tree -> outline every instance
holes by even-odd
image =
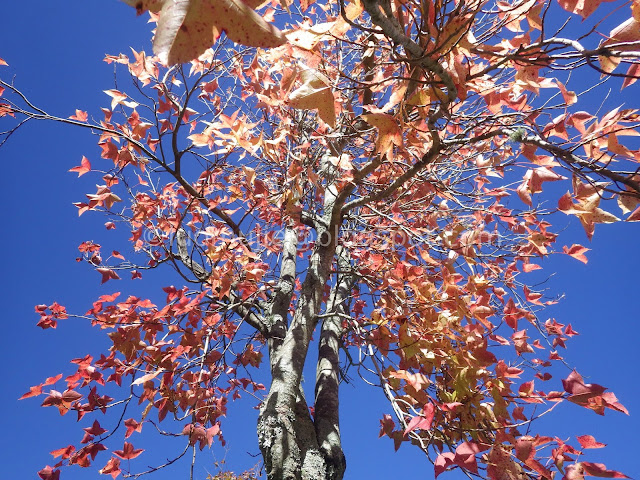
[[[268,478],[341,479],[346,465],[340,442],[338,387],[354,370],[385,393],[395,416],[381,419],[381,434],[417,445],[434,461],[436,475],[453,468],[491,478],[622,476],[598,463],[573,461],[579,450],[599,445],[593,437],[578,437],[579,445],[521,432],[544,410],[566,400],[601,413],[607,408],[627,413],[613,394],[573,373],[554,386],[541,390],[562,358],[556,350],[576,333],[570,325],[538,320],[537,311],[551,300],[532,287],[526,276],[544,265],[540,260],[558,250],[586,262],[585,246],[558,246],[551,221],[559,215],[576,215],[590,238],[597,224],[620,220],[606,207],[615,198],[627,222],[640,219],[639,153],[625,137],[638,134],[638,113],[627,109],[587,112],[581,98],[603,86],[630,87],[638,76],[638,2],[632,4],[632,16],[606,35],[591,24],[553,25],[561,9],[588,20],[598,4],[519,2],[361,2],[288,5],[284,32],[265,21],[285,11],[271,5],[258,17],[257,3],[185,1],[137,3],[157,15],[156,57],[141,52],[105,58],[128,72],[134,81],[133,91],[108,90],[112,103],[98,122],[79,110],[70,118],[51,115],[30,102],[13,84],[5,82],[0,116],[57,121],[97,131],[103,160],[98,168],[85,158],[73,172],[101,172],[104,184],[77,205],[80,214],[96,210],[108,214],[107,229],[129,229],[137,257],[126,259],[116,251],[103,261],[101,245],[87,240],[80,245],[81,257],[101,274],[103,284],[129,271],[134,279],[151,269],[174,269],[184,286],[165,286],[163,303],[114,293],[101,296],[83,317],[107,332],[113,347],[101,357],[74,359],[75,374],[49,378],[22,397],[46,395],[43,404],[93,420],[79,443],[56,450],[59,463],[40,471],[41,478],[57,478],[61,465],[89,466],[109,444],[114,454],[99,471],[117,477],[143,451],[132,443],[146,423],[183,440],[183,454],[222,440],[221,419],[230,400],[244,392],[263,394],[257,432]],[[51,328],[72,314],[58,303],[37,306],[41,328]],[[301,390],[303,368],[312,348],[317,350],[315,394]],[[266,352],[269,387],[254,378]],[[108,432],[98,420],[100,412],[112,414],[117,426]],[[112,399],[107,383],[122,387],[123,397]],[[546,182],[567,183],[560,191]]]

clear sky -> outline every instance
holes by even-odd
[[[89,132],[45,123],[31,124],[17,132],[0,151],[0,194],[4,212],[0,240],[3,263],[1,282],[4,295],[1,377],[0,455],[2,478],[21,480],[35,478],[39,468],[55,462],[48,452],[79,440],[79,428],[71,416],[60,417],[55,409],[38,407],[43,399],[16,400],[32,386],[59,372],[70,373],[68,359],[102,351],[105,342],[100,333],[77,320],[65,321],[56,331],[37,329],[33,306],[58,301],[71,311],[84,312],[97,296],[119,290],[144,297],[164,285],[162,278],[150,276],[143,282],[100,285],[100,277],[84,263],[76,263],[78,243],[91,238],[100,244],[106,236],[100,213],[88,213],[79,218],[72,202],[81,201],[97,180],[88,175],[79,180],[66,170],[79,164],[82,154],[95,161],[100,157],[95,138]],[[566,295],[564,300],[541,316],[572,324],[581,335],[571,340],[565,357],[588,381],[608,386],[631,412],[631,417],[608,410],[604,418],[574,405],[563,405],[540,423],[539,433],[556,434],[562,438],[589,433],[610,447],[592,452],[588,458],[640,479],[640,468],[637,453],[640,408],[638,326],[640,309],[638,224],[599,226],[590,245],[579,227],[567,220],[556,228],[568,228],[561,234],[567,244],[581,243],[592,249],[587,266],[566,256],[556,256],[545,265],[545,272],[556,274],[546,283],[554,293]],[[77,108],[96,114],[110,99],[101,91],[113,88],[113,67],[103,62],[104,55],[150,48],[150,26],[129,7],[114,0],[34,0],[30,2],[6,1],[1,4],[0,55],[11,67],[1,67],[0,74],[5,81],[15,74],[15,83],[38,105],[65,118]],[[391,439],[377,439],[381,414],[390,412],[381,393],[355,380],[342,388],[342,430],[348,466],[345,479],[404,477],[433,478],[433,468],[414,446],[406,444],[395,454]],[[204,479],[207,471],[217,473],[212,461],[225,459],[237,472],[258,462],[254,402],[247,400],[231,408],[225,435],[228,441],[227,450],[214,443],[213,450],[204,452],[196,470],[196,479]],[[62,480],[98,478],[97,469],[63,469]],[[188,478],[187,464],[160,472],[150,478],[165,479]],[[618,102],[637,108],[640,88],[637,84],[624,91]],[[161,458],[171,456],[158,445],[137,443]],[[109,459],[105,453],[95,461],[99,469]],[[462,478],[459,474],[445,474],[441,478]],[[7,122],[2,120],[0,130],[5,130]]]

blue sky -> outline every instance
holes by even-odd
[[[145,283],[99,284],[99,275],[82,263],[76,263],[78,243],[91,238],[101,244],[106,237],[101,214],[87,214],[79,218],[72,202],[81,201],[93,187],[94,178],[78,178],[66,170],[79,164],[83,154],[93,160],[99,157],[95,136],[63,126],[42,123],[26,125],[0,151],[2,205],[5,209],[0,246],[3,253],[4,330],[0,430],[0,458],[4,478],[19,479],[37,478],[35,471],[54,461],[48,452],[79,440],[79,427],[70,416],[60,417],[54,409],[39,408],[42,399],[17,400],[29,387],[58,372],[69,373],[68,359],[98,352],[105,343],[99,332],[73,319],[54,331],[37,329],[33,305],[58,301],[71,311],[84,312],[95,297],[118,290],[142,296],[163,286],[163,278],[145,277]],[[593,241],[589,245],[579,226],[561,218],[568,226],[561,236],[567,244],[581,243],[591,248],[588,266],[563,255],[552,258],[544,269],[555,274],[547,283],[552,293],[565,294],[564,300],[541,316],[572,324],[581,334],[570,341],[565,358],[590,381],[610,387],[632,414],[628,417],[609,410],[604,418],[573,405],[564,405],[540,421],[538,431],[564,438],[589,433],[610,447],[592,452],[588,460],[602,462],[633,477],[640,477],[636,450],[640,408],[638,326],[640,308],[638,236],[638,224],[618,224],[598,227]],[[11,65],[0,70],[3,80],[15,75],[16,84],[38,105],[64,118],[78,108],[93,113],[110,101],[101,91],[113,88],[113,67],[103,62],[104,55],[150,48],[150,27],[125,4],[112,0],[69,0],[62,3],[43,0],[28,2],[3,2],[0,56]],[[346,479],[402,477],[433,478],[433,469],[416,448],[406,444],[395,454],[389,438],[377,439],[381,414],[390,412],[381,393],[356,381],[342,388],[343,439],[348,465]],[[212,451],[204,451],[195,471],[199,480],[216,471],[212,463],[226,458],[229,467],[240,471],[258,462],[253,402],[246,400],[230,409],[226,432],[227,450],[214,443]],[[62,479],[98,478],[96,469],[64,469]],[[187,478],[187,464],[155,474],[158,479]],[[139,444],[158,457],[166,457],[161,444]],[[637,101],[640,88],[637,84],[622,93],[628,101]],[[95,463],[101,467],[109,457],[105,455]],[[457,473],[440,478],[461,478]]]

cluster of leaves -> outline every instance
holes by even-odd
[[[578,332],[552,318],[542,323],[536,312],[553,301],[527,286],[526,274],[542,268],[541,259],[558,252],[587,262],[583,245],[560,246],[551,222],[556,212],[577,216],[590,239],[597,224],[620,221],[603,206],[603,197],[615,197],[626,221],[640,221],[640,153],[624,140],[639,133],[640,117],[636,110],[617,108],[602,115],[577,108],[582,94],[571,91],[567,70],[581,68],[615,77],[618,66],[626,66],[620,86],[632,86],[639,74],[640,4],[634,1],[631,16],[601,40],[595,30],[569,38],[547,35],[548,17],[561,10],[552,1],[413,1],[282,2],[298,22],[282,32],[254,12],[260,2],[127,0],[140,11],[150,10],[158,22],[154,57],[141,52],[105,58],[125,67],[135,82],[135,92],[105,91],[112,101],[99,122],[80,110],[66,120],[7,100],[0,104],[0,116],[21,115],[90,127],[98,131],[103,184],[77,205],[79,214],[100,210],[110,216],[105,229],[128,228],[135,255],[129,260],[116,251],[103,261],[100,244],[82,242],[79,257],[94,266],[105,284],[127,269],[135,280],[152,268],[171,267],[184,279],[185,287],[166,287],[163,303],[117,293],[102,295],[82,317],[107,332],[112,345],[108,353],[72,360],[78,370],[65,378],[64,391],[51,390],[42,405],[83,416],[139,404],[139,416],[124,420],[124,412],[110,433],[95,420],[80,442],[52,452],[59,462],[39,472],[44,480],[57,479],[61,465],[88,466],[122,424],[126,429],[124,442],[100,471],[115,478],[123,472],[120,459],[134,459],[143,452],[126,440],[149,422],[162,434],[185,439],[182,453],[223,440],[220,423],[230,400],[266,389],[251,376],[268,349],[271,360],[279,355],[283,331],[294,332],[297,316],[316,308],[305,320],[311,327],[300,345],[305,353],[316,325],[339,332],[344,374],[350,368],[385,392],[395,415],[381,419],[381,432],[396,443],[412,442],[433,458],[436,475],[454,467],[496,480],[530,477],[580,479],[585,475],[623,478],[623,474],[580,459],[583,450],[603,446],[590,436],[578,437],[579,448],[557,438],[527,433],[540,407],[551,409],[564,399],[603,415],[605,408],[627,413],[612,393],[573,372],[562,380],[562,390],[541,387],[552,379],[566,341]],[[70,315],[58,303],[36,307],[42,328],[52,328]],[[560,7],[586,20],[600,2],[560,2]],[[558,208],[541,203],[547,182],[566,182],[571,191],[548,194]],[[60,374],[32,388],[23,398],[45,394],[44,388],[63,380]],[[305,285],[318,270],[316,303],[307,303]],[[109,382],[130,392],[116,401],[101,391]],[[153,410],[158,422],[173,418],[179,427],[162,429],[149,417]],[[73,173],[96,173],[85,157]],[[284,300],[284,325],[271,311]],[[243,45],[273,48],[254,50],[217,37],[222,33]],[[264,17],[275,18],[276,6],[268,5]],[[191,60],[190,67],[167,66]]]

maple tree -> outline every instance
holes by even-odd
[[[144,474],[129,469],[144,452],[135,438],[145,428],[183,439],[184,449],[171,461],[221,441],[228,403],[246,392],[260,398],[257,438],[269,479],[342,479],[346,464],[340,441],[339,385],[349,374],[381,388],[393,412],[380,419],[380,435],[418,446],[433,463],[436,476],[453,469],[491,479],[625,477],[622,473],[581,458],[584,450],[604,446],[591,435],[577,436],[576,443],[532,433],[536,418],[565,400],[603,415],[606,409],[628,413],[613,393],[573,372],[558,381],[554,365],[563,361],[558,349],[577,331],[553,319],[542,321],[537,312],[553,301],[532,287],[527,275],[544,267],[544,258],[559,252],[586,263],[588,247],[562,244],[552,222],[561,215],[576,215],[590,239],[597,224],[640,220],[640,152],[633,143],[640,130],[638,110],[622,108],[590,112],[586,98],[610,84],[627,89],[640,77],[640,2],[624,3],[625,20],[609,32],[600,32],[599,2],[525,0],[505,1],[391,0],[271,2],[232,0],[125,0],[157,22],[153,55],[142,52],[106,56],[135,82],[132,91],[106,90],[112,102],[99,120],[79,109],[69,118],[53,115],[31,103],[13,83],[0,82],[0,117],[56,121],[98,132],[101,161],[84,157],[72,173],[101,175],[103,184],[76,205],[80,215],[95,210],[107,215],[106,230],[127,229],[136,254],[128,258],[117,251],[107,254],[93,240],[80,243],[80,256],[110,285],[126,273],[139,280],[149,269],[172,269],[182,286],[164,286],[161,301],[116,293],[102,294],[82,317],[106,332],[112,345],[107,353],[72,360],[73,374],[50,377],[22,397],[45,396],[42,404],[92,421],[77,444],[51,452],[58,462],[39,471],[42,480],[58,479],[62,466],[98,464],[102,474],[114,477]],[[72,315],[61,304],[37,305],[40,328],[52,328]],[[301,383],[304,365],[316,361],[315,392],[304,392]],[[257,382],[256,371],[264,365],[271,383]]]

